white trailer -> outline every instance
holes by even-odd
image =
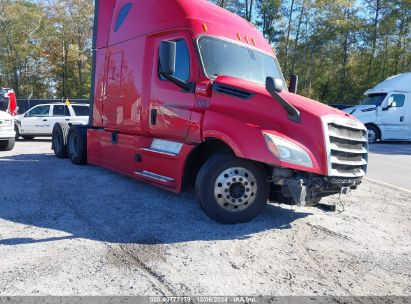
[[[407,141],[411,140],[411,72],[390,77],[373,88],[365,92],[365,97],[359,105],[344,109],[344,111],[351,114],[360,120],[368,128],[368,137],[370,144],[379,140],[384,141],[394,141],[396,140]]]

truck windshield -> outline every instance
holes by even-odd
[[[219,76],[229,76],[251,81],[257,83],[264,84],[268,76],[281,79],[285,83],[280,67],[276,58],[270,56],[251,48],[219,39],[207,36],[199,37],[198,44],[199,50],[203,64],[204,70],[207,76],[213,79]]]
[[[362,100],[360,104],[363,105],[369,105],[380,106],[387,95],[388,94],[382,93],[380,94],[372,94],[368,95]]]

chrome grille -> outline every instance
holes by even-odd
[[[345,177],[360,177],[366,175],[368,160],[368,146],[367,131],[363,124],[350,119],[346,119],[341,117],[325,117],[323,121],[327,149],[328,163],[328,176]]]

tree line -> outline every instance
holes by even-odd
[[[88,98],[90,94],[92,51],[92,31],[94,7],[94,0],[38,0],[34,1],[24,0],[0,0],[0,86],[14,88],[18,97],[30,98],[62,98],[66,97],[79,98]]]
[[[303,95],[328,103],[356,103],[362,96],[363,92],[389,76],[404,72],[411,71],[411,0],[230,0],[209,0],[216,4],[238,14],[258,27],[276,51],[285,76],[295,73],[300,77],[299,93]],[[90,94],[92,49],[93,0],[0,0],[0,85],[14,88],[19,97],[54,98],[70,97],[75,98],[87,98]]]

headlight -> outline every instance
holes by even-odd
[[[313,165],[310,156],[301,148],[295,144],[289,141],[277,136],[267,133],[263,133],[265,140],[270,151],[282,161],[299,165],[311,168],[313,168]]]
[[[11,120],[0,120],[0,126],[7,127],[9,127],[13,125],[13,121]]]

